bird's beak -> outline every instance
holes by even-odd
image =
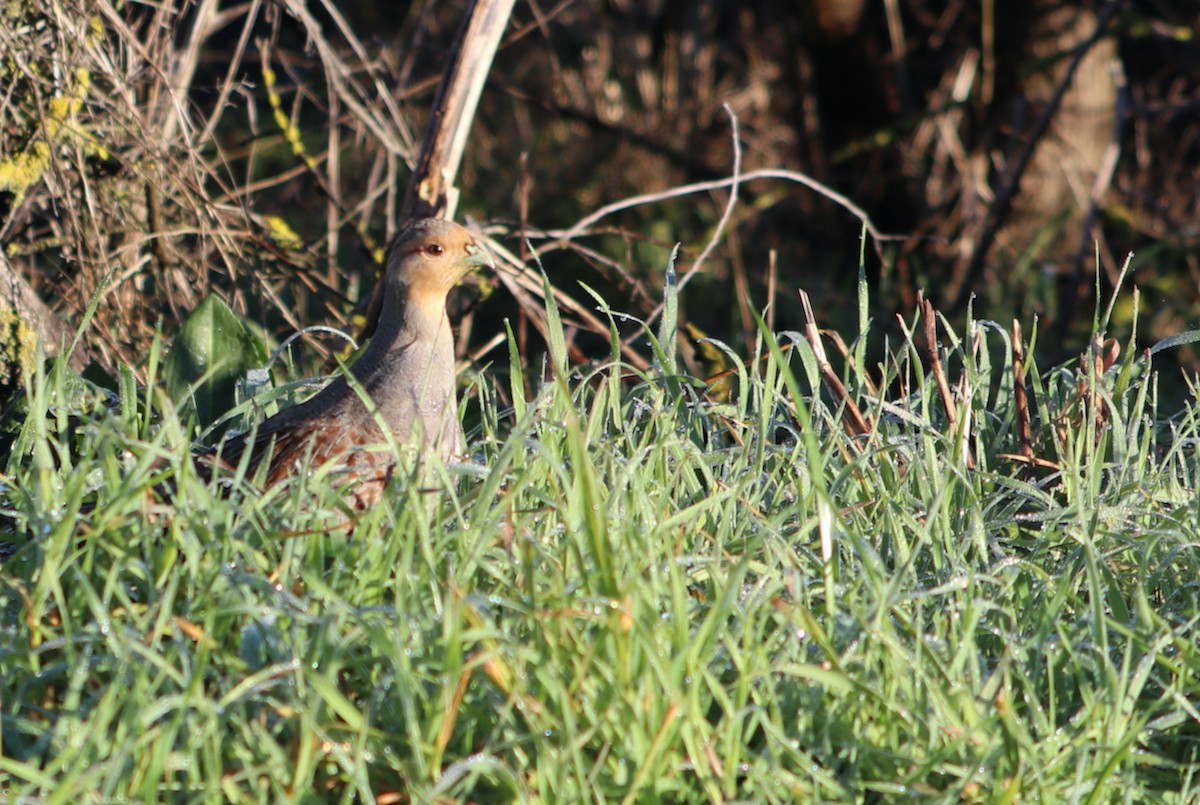
[[[495,267],[488,252],[481,246],[473,242],[466,244],[465,250],[467,255],[464,260],[465,264],[473,268],[484,267],[495,269]]]

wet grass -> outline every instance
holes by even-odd
[[[670,328],[653,332],[654,371],[614,363],[568,369],[562,340],[552,337],[548,373],[527,379],[514,351],[505,410],[485,378],[478,387],[482,424],[471,439],[472,461],[398,477],[391,499],[344,532],[321,527],[337,497],[318,474],[266,493],[220,494],[191,473],[182,429],[154,396],[128,386],[119,402],[85,408],[60,369],[34,380],[8,465],[6,506],[25,538],[0,570],[0,770],[4,796],[42,801],[884,802],[1192,802],[1200,791],[1198,406],[1160,412],[1151,358],[1130,352],[1109,369],[1025,366],[1038,468],[1007,458],[1020,450],[1011,342],[1004,328],[971,319],[960,334],[944,331],[939,358],[957,387],[953,430],[922,351],[912,339],[890,346],[885,367],[865,367],[850,354],[839,374],[871,427],[852,436],[842,427],[845,400],[822,391],[811,345],[793,335],[763,334],[760,362],[725,353],[732,369],[721,395],[678,370]],[[163,504],[148,491],[167,477],[179,481],[177,499]]]

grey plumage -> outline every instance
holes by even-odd
[[[463,227],[443,219],[421,219],[410,224],[394,241],[389,250],[383,284],[382,308],[377,329],[364,353],[349,369],[358,390],[342,375],[309,400],[270,417],[252,432],[229,440],[203,457],[209,465],[236,466],[249,449],[252,470],[265,460],[269,462],[266,480],[268,486],[296,472],[301,465],[315,467],[335,460],[350,476],[347,480],[360,508],[377,500],[394,459],[391,451],[365,449],[389,443],[381,422],[398,443],[411,443],[446,460],[464,449],[458,420],[453,338],[445,308],[447,293],[473,268],[491,264],[485,251]]]

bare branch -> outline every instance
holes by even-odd
[[[448,63],[435,101],[416,166],[400,211],[401,221],[413,217],[440,216],[453,218],[459,197],[455,181],[479,98],[499,42],[506,27],[515,0],[478,0],[469,7],[463,32]]]
[[[797,171],[769,168],[754,170],[736,177],[694,183],[675,187],[663,191],[635,196],[607,205],[586,216],[564,232],[550,232],[546,234],[562,241],[568,241],[585,234],[598,221],[618,211],[694,194],[706,192],[762,179],[780,179],[795,182],[806,186],[838,204],[860,220],[876,243],[876,251],[879,252],[878,242],[905,241],[907,236],[882,233],[875,225],[865,211],[845,196],[807,175]]]

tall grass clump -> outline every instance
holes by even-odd
[[[1198,406],[1162,412],[1150,354],[1041,369],[1003,327],[969,316],[960,332],[939,319],[940,345],[920,342],[929,307],[906,321],[879,366],[867,366],[861,346],[881,335],[866,319],[835,375],[820,340],[761,328],[754,360],[709,342],[730,368],[711,383],[681,374],[675,355],[674,286],[668,281],[663,325],[642,328],[650,370],[622,363],[618,330],[629,323],[596,297],[614,346],[607,363],[571,367],[552,297],[545,371],[529,373],[511,340],[507,389],[481,378],[471,460],[400,473],[386,502],[342,530],[326,527],[337,495],[318,471],[261,494],[238,483],[229,495],[194,478],[182,425],[159,393],[127,381],[118,397],[89,397],[61,364],[32,380],[13,432],[4,499],[16,549],[0,570],[0,769],[6,795],[50,802],[115,800],[192,801],[868,802],[1193,801],[1198,793]],[[956,386],[944,397],[929,354]],[[151,491],[170,479],[174,497]]]

